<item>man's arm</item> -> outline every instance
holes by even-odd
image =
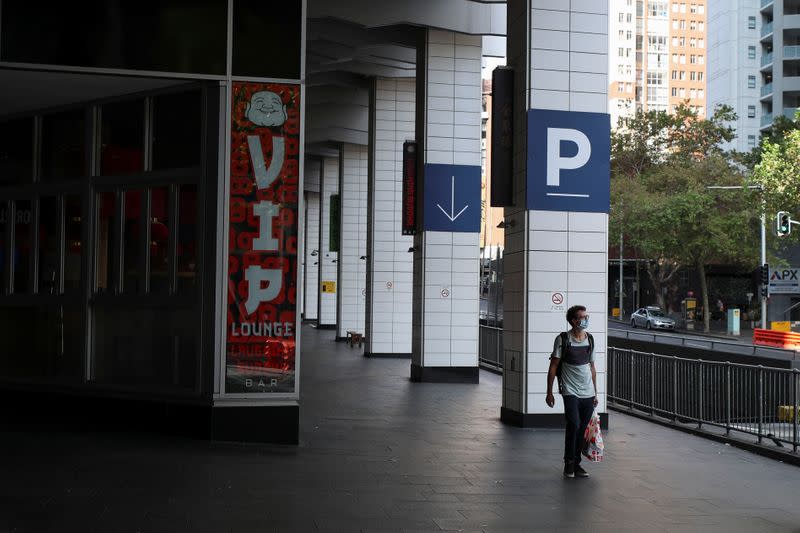
[[[558,366],[559,362],[559,358],[551,357],[550,364],[547,377],[547,391],[546,402],[548,406],[553,407],[555,403],[555,401],[552,390],[553,383],[555,379]]]
[[[590,362],[591,375],[595,393],[594,400],[594,405],[597,406],[598,402],[597,393],[596,370],[594,361]]]

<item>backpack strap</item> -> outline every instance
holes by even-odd
[[[591,352],[593,355],[594,349],[594,341],[593,336],[589,333],[587,333],[590,350],[590,354]]]
[[[568,333],[566,332],[561,332],[559,335],[561,346],[561,360],[563,360],[564,354],[569,344]]]

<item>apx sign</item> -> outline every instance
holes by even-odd
[[[528,210],[564,211],[609,213],[610,201],[610,117],[606,114],[531,109],[528,114],[527,201]]]
[[[784,269],[776,269],[770,271],[769,290],[769,294],[795,294],[800,293],[800,269],[796,268],[786,268]]]
[[[424,168],[424,231],[459,232],[480,233],[481,201],[481,170],[479,166],[474,166],[439,164],[426,164]]]

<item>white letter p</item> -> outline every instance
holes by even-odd
[[[583,132],[574,129],[556,128],[547,128],[547,186],[552,186],[556,187],[560,186],[560,176],[561,170],[571,170],[578,169],[584,166],[589,162],[591,155],[591,144],[589,139]],[[566,141],[574,143],[577,147],[577,153],[572,157],[561,157],[561,142]]]

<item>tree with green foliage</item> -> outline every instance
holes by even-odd
[[[719,107],[709,119],[701,118],[687,106],[681,105],[671,114],[653,111],[637,113],[634,117],[624,120],[612,136],[612,199],[611,224],[612,234],[623,233],[629,245],[636,249],[649,260],[645,270],[657,291],[659,304],[666,309],[662,291],[674,283],[676,273],[687,266],[696,268],[701,281],[701,293],[705,331],[709,330],[709,298],[706,274],[709,265],[718,263],[752,265],[758,263],[758,212],[746,190],[711,190],[710,186],[742,186],[745,177],[720,145],[733,138],[734,132],[727,124],[736,118],[730,107]]]
[[[763,189],[764,206],[769,227],[774,228],[775,215],[779,211],[789,212],[796,219],[800,219],[800,130],[797,123],[786,120],[789,124],[785,127],[775,130],[770,135],[763,138],[760,148],[759,160],[755,166],[751,178],[751,184],[759,186]],[[782,244],[797,243],[796,233],[792,233],[792,237],[784,240]]]

